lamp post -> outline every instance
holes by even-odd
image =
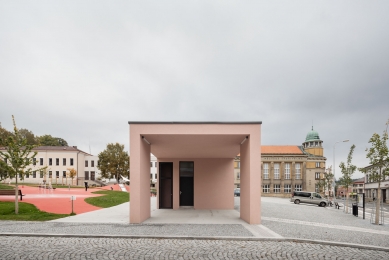
[[[336,176],[335,175],[335,147],[337,143],[343,142],[347,142],[350,140],[346,139],[348,140],[339,141],[334,144],[333,149],[333,175],[334,175],[333,180],[333,195],[335,198],[335,180]]]

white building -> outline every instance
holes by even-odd
[[[31,165],[32,171],[33,171],[31,175],[26,175],[23,181],[17,180],[21,183],[34,183],[39,184],[41,183],[62,184],[66,185],[71,184],[72,180],[69,176],[69,169],[76,169],[77,174],[73,179],[72,185],[78,185],[83,186],[85,181],[87,181],[89,185],[94,184],[98,184],[97,179],[101,176],[97,167],[98,161],[98,157],[89,154],[80,150],[75,146],[41,146],[33,149],[33,151],[38,153]],[[15,182],[15,178],[6,181]],[[47,167],[45,170],[38,170],[43,167]],[[4,151],[4,147],[0,149]]]
[[[153,155],[151,153],[150,158],[150,181],[151,187],[155,187],[155,186],[157,182],[157,158]]]

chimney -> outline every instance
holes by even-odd
[[[77,146],[73,146],[73,148],[77,149]]]

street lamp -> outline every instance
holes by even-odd
[[[350,140],[346,139],[348,140],[339,141],[334,144],[333,149],[333,175],[334,175],[333,180],[333,195],[335,198],[335,180],[336,176],[335,175],[335,147],[337,143],[343,142],[347,142]]]

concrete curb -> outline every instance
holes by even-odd
[[[359,249],[372,250],[377,250],[382,251],[389,252],[389,248],[369,245],[353,244],[354,243],[337,242],[317,240],[306,239],[292,238],[269,238],[247,237],[203,237],[199,236],[195,237],[191,236],[175,236],[137,235],[111,235],[89,234],[56,234],[44,233],[40,234],[32,233],[0,233],[0,236],[9,236],[32,237],[50,237],[73,238],[113,238],[136,239],[169,239],[192,240],[219,240],[242,241],[262,241],[285,242],[305,243],[312,244],[317,244],[333,246],[355,248]]]

